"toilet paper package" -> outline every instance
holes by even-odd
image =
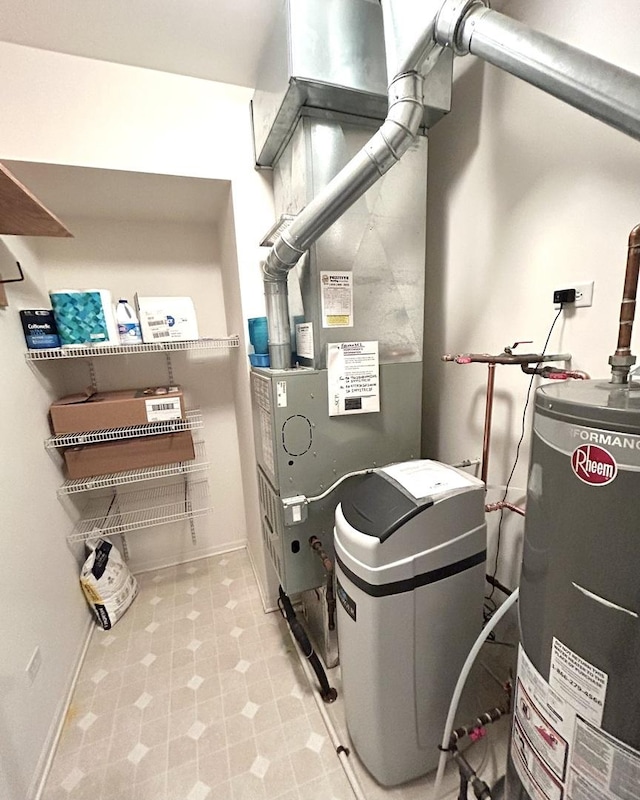
[[[62,347],[93,345],[118,344],[119,338],[113,310],[111,294],[107,289],[62,289],[49,292],[52,307]]]

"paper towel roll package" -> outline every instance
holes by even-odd
[[[62,347],[82,346],[89,344],[95,345],[118,344],[119,340],[110,291],[102,289],[64,289],[49,292],[52,307]]]

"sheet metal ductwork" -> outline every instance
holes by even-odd
[[[252,100],[257,160],[270,153],[276,214],[293,216],[293,224],[279,236],[264,268],[270,344],[270,369],[252,371],[252,394],[264,543],[286,593],[293,594],[321,587],[326,581],[322,565],[307,543],[313,534],[332,555],[334,509],[341,496],[340,486],[325,499],[308,504],[308,519],[291,520],[288,511],[290,498],[319,495],[348,473],[419,456],[420,444],[426,226],[427,142],[423,127],[442,115],[449,102],[452,58],[446,55],[433,71],[440,78],[425,89],[434,100],[427,114],[423,104],[423,79],[415,72],[395,81],[395,103],[386,122],[387,96],[382,10],[377,0],[289,0],[260,70],[263,81]],[[329,344],[374,341],[378,344],[380,412],[343,415],[330,413],[327,356]],[[351,275],[353,310],[347,325],[324,323],[322,282],[327,273]],[[312,327],[313,348],[295,356],[299,369],[292,369],[290,321],[303,321]],[[387,170],[404,154],[401,164],[392,173]],[[279,41],[285,49],[284,55],[276,50]],[[327,202],[327,186],[334,186]]]
[[[290,336],[286,293],[286,275],[313,243],[406,152],[420,127],[421,117],[418,108],[424,101],[422,76],[436,74],[442,67],[443,53],[474,54],[620,130],[640,139],[640,80],[637,76],[533,30],[487,8],[482,0],[434,0],[420,4],[419,12],[412,0],[382,0],[388,73],[390,77],[388,116],[380,129],[365,146],[298,216],[290,227],[278,237],[264,265],[265,294],[270,325],[270,353],[272,366],[283,369],[290,366]],[[432,85],[438,87],[442,83],[437,76]],[[361,4],[372,5],[371,0],[361,0]],[[352,29],[349,34],[357,36],[357,29]]]
[[[268,65],[274,51],[270,46],[262,73],[266,87],[259,86],[253,101],[254,130],[258,165],[270,164],[277,166],[296,131],[300,119],[322,119],[337,123],[347,119],[368,132],[361,146],[321,190],[303,199],[305,204],[286,208],[295,215],[294,221],[277,239],[263,266],[265,295],[269,325],[271,367],[284,370],[291,366],[291,338],[287,284],[288,274],[309,248],[411,148],[425,124],[432,124],[449,109],[451,86],[451,54],[436,45],[432,32],[416,44],[414,24],[410,47],[422,64],[429,48],[441,56],[430,61],[428,81],[415,69],[398,73],[396,61],[399,55],[394,47],[387,47],[387,72],[393,76],[387,97],[384,75],[385,51],[382,40],[383,17],[379,5],[368,0],[338,0],[328,3],[317,0],[290,1],[286,5],[286,32],[274,35],[274,42],[284,42],[288,48],[286,58],[278,58],[276,66]],[[326,67],[337,47],[335,36],[345,40],[339,49],[351,54],[366,53],[366,58],[346,64],[343,56],[330,68]],[[407,8],[385,6],[383,10],[386,17],[385,29],[407,30],[394,13]],[[315,69],[320,78],[289,75],[287,79],[272,77],[282,71],[283,61],[290,69]],[[325,30],[329,24],[333,33],[320,48],[316,32]],[[345,19],[351,20],[351,27],[341,31],[333,24]],[[412,206],[417,210],[424,204],[425,187]],[[305,51],[311,27],[315,31],[309,53]],[[421,340],[422,320],[411,321]],[[410,201],[403,216],[411,225],[411,205]],[[373,57],[378,64],[375,70],[367,68]],[[433,12],[438,3],[424,3]],[[320,354],[325,341],[316,341]],[[391,285],[394,279],[389,274],[386,284]],[[318,109],[315,103],[324,103],[324,109]],[[413,356],[421,360],[421,350]],[[417,275],[418,287],[424,280]],[[422,257],[420,272],[425,268]],[[317,366],[323,366],[321,355]]]

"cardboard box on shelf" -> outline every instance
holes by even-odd
[[[50,407],[50,415],[53,432],[57,435],[92,431],[180,419],[185,418],[184,397],[180,387],[172,386],[102,392],[94,392],[90,390],[84,393],[66,396],[54,402]]]
[[[71,447],[64,450],[65,471],[69,479],[83,478],[119,472],[127,470],[158,466],[195,459],[195,452],[191,431],[181,431],[176,433],[164,434]]]
[[[195,340],[199,339],[196,315],[193,300],[189,297],[143,297],[136,294],[135,299],[142,333],[143,341],[147,343]]]

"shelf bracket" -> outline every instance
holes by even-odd
[[[98,389],[97,384],[97,379],[94,361],[90,358],[88,361],[88,365],[90,380],[91,389],[96,393]]]
[[[25,277],[22,269],[20,264],[17,260],[16,263],[18,269],[19,277],[16,278],[4,279],[0,276],[0,284],[12,283],[17,282],[21,282],[25,280]]]
[[[5,279],[4,280],[0,274],[0,307],[5,308],[9,305],[8,301],[4,287],[4,284],[24,281],[25,279],[20,263],[17,260],[16,263],[18,269],[19,277],[15,278]]]
[[[190,486],[186,474],[183,478],[184,482],[185,504],[185,513],[191,514],[192,510],[192,506],[190,494]],[[194,520],[193,516],[189,516],[189,521],[192,544],[193,546],[197,546],[197,539]]]
[[[174,386],[174,376],[171,355],[168,351],[165,355],[167,368],[169,386]]]

